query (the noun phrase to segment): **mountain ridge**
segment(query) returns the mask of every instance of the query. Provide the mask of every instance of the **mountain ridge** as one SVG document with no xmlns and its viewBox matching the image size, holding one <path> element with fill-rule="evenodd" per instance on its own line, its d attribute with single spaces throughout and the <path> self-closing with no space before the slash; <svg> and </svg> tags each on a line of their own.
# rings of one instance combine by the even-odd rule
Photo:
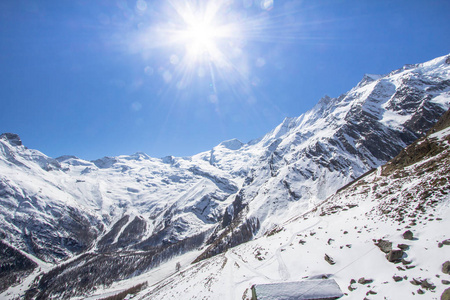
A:
<svg viewBox="0 0 450 300">
<path fill-rule="evenodd" d="M 196 298 L 214 299 L 225 297 L 251 299 L 251 287 L 255 284 L 277 283 L 331 278 L 335 280 L 344 294 L 343 298 L 356 299 L 369 299 L 383 297 L 390 299 L 424 297 L 435 299 L 449 291 L 450 278 L 447 272 L 445 259 L 450 253 L 450 237 L 444 229 L 448 227 L 450 185 L 449 170 L 450 148 L 449 109 L 428 134 L 407 147 L 397 156 L 384 165 L 365 174 L 338 191 L 312 209 L 280 224 L 270 232 L 258 238 L 230 249 L 223 253 L 191 265 L 136 294 L 136 299 Z M 419 149 L 417 159 L 410 165 L 397 164 L 405 153 L 412 153 Z M 423 154 L 419 147 L 424 143 L 436 144 L 435 150 Z"/>
</svg>

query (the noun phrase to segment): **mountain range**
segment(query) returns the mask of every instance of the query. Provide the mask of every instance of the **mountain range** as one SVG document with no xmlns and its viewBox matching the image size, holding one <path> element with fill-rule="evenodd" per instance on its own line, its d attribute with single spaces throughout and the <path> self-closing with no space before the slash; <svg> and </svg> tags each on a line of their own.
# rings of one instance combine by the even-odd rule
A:
<svg viewBox="0 0 450 300">
<path fill-rule="evenodd" d="M 0 135 L 0 219 L 1 297 L 12 298 L 20 295 L 36 299 L 81 297 L 98 293 L 102 289 L 125 286 L 139 278 L 144 282 L 159 271 L 159 285 L 141 286 L 141 297 L 154 299 L 176 297 L 196 298 L 189 285 L 206 298 L 215 299 L 224 293 L 228 298 L 247 297 L 250 281 L 242 278 L 249 274 L 264 282 L 283 281 L 318 275 L 326 266 L 341 267 L 346 260 L 338 252 L 344 248 L 359 255 L 374 245 L 371 238 L 387 241 L 376 221 L 402 229 L 404 224 L 429 222 L 430 216 L 425 220 L 425 212 L 435 215 L 438 208 L 448 207 L 448 132 L 444 118 L 440 127 L 432 127 L 450 107 L 450 56 L 443 56 L 421 64 L 409 65 L 385 75 L 365 75 L 357 86 L 337 98 L 323 97 L 312 110 L 296 118 L 286 118 L 281 124 L 261 138 L 245 143 L 235 140 L 225 141 L 208 151 L 189 157 L 152 158 L 143 153 L 87 161 L 73 156 L 51 158 L 36 150 L 26 148 L 17 134 L 7 133 Z M 313 270 L 319 258 L 314 255 L 300 262 L 294 260 L 296 248 L 306 249 L 310 251 L 331 248 L 327 258 L 338 257 L 337 264 L 328 263 Z M 351 226 L 343 222 L 353 223 L 357 234 L 341 249 L 333 241 L 349 239 L 338 230 Z M 446 240 L 444 230 L 423 230 L 432 237 Z M 357 288 L 351 283 L 355 299 L 373 289 Z M 181 262 L 175 275 L 163 269 L 175 261 Z M 377 288 L 387 294 L 393 286 L 379 282 Z M 357 238 L 367 242 L 359 248 L 346 246 L 355 243 Z M 241 278 L 241 284 L 231 283 L 230 272 Z M 274 262 L 278 264 L 275 277 L 271 274 Z M 341 284 L 349 275 L 342 276 L 337 278 Z M 332 228 L 330 222 L 343 225 Z M 381 278 L 380 271 L 371 276 Z M 437 289 L 423 288 L 431 293 Z M 283 259 L 293 264 L 287 267 Z M 293 266 L 302 270 L 295 273 Z"/>
</svg>

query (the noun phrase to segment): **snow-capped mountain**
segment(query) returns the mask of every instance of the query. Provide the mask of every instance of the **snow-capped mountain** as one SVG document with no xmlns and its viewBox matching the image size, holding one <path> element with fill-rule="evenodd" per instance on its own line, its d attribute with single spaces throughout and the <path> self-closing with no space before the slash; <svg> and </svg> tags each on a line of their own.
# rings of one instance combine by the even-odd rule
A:
<svg viewBox="0 0 450 300">
<path fill-rule="evenodd" d="M 450 291 L 450 234 L 449 229 L 450 196 L 450 111 L 446 112 L 438 125 L 426 136 L 413 143 L 387 164 L 374 170 L 340 190 L 315 207 L 279 224 L 275 231 L 231 249 L 223 253 L 184 268 L 159 281 L 148 275 L 140 276 L 136 282 L 148 282 L 149 287 L 136 294 L 135 299 L 252 299 L 251 285 L 258 284 L 316 280 L 327 278 L 335 279 L 344 294 L 343 299 L 445 299 L 440 296 L 445 290 Z M 116 293 L 127 290 L 131 283 L 126 281 L 114 287 Z M 299 299 L 286 297 L 286 291 L 282 290 L 285 299 Z M 179 259 L 189 261 L 187 256 Z M 173 261 L 169 265 L 175 270 Z"/>
<path fill-rule="evenodd" d="M 421 64 L 409 65 L 385 75 L 366 75 L 356 87 L 337 98 L 324 97 L 313 109 L 297 118 L 287 118 L 276 128 L 261 138 L 245 144 L 237 140 L 225 141 L 209 151 L 185 158 L 167 157 L 160 159 L 152 158 L 143 153 L 87 161 L 71 156 L 53 159 L 35 150 L 27 149 L 16 134 L 2 134 L 0 139 L 0 235 L 3 241 L 2 246 L 10 252 L 12 257 L 23 257 L 24 261 L 30 260 L 29 268 L 10 269 L 17 273 L 10 283 L 21 280 L 31 272 L 33 262 L 49 272 L 53 264 L 59 265 L 40 279 L 36 288 L 30 293 L 38 298 L 67 297 L 91 292 L 95 287 L 142 274 L 170 258 L 203 247 L 196 255 L 198 261 L 224 251 L 228 248 L 275 230 L 279 224 L 296 217 L 314 207 L 342 187 L 368 171 L 385 163 L 426 132 L 450 106 L 450 55 Z M 78 281 L 68 282 L 71 276 L 79 277 L 83 284 Z"/>
</svg>

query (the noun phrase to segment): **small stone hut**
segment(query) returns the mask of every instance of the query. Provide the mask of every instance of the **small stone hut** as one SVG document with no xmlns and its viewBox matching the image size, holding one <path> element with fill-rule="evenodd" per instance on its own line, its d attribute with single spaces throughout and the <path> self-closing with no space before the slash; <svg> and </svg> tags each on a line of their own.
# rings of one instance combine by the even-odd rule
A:
<svg viewBox="0 0 450 300">
<path fill-rule="evenodd" d="M 308 280 L 292 282 L 286 282 L 267 284 L 256 284 L 252 286 L 252 300 L 327 300 L 338 299 L 344 295 L 339 286 L 334 279 L 322 279 L 320 280 Z"/>
</svg>

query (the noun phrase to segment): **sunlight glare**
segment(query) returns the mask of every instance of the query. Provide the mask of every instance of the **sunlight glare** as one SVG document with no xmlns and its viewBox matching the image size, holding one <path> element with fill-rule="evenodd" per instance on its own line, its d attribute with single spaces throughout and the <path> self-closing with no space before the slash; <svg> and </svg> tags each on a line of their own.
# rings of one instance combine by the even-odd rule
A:
<svg viewBox="0 0 450 300">
<path fill-rule="evenodd" d="M 154 73 L 160 75 L 168 89 L 174 87 L 178 90 L 184 90 L 191 87 L 194 82 L 206 86 L 210 93 L 217 96 L 217 101 L 210 101 L 217 104 L 219 99 L 218 93 L 224 90 L 231 90 L 237 95 L 250 93 L 251 89 L 262 84 L 262 80 L 257 76 L 251 76 L 252 68 L 257 67 L 259 72 L 268 66 L 277 66 L 278 62 L 269 59 L 273 51 L 261 47 L 262 43 L 270 43 L 295 40 L 299 36 L 297 30 L 297 21 L 285 23 L 285 16 L 290 15 L 291 10 L 274 15 L 274 0 L 194 0 L 190 1 L 178 0 L 167 0 L 162 2 L 160 10 L 147 8 L 148 14 L 157 19 L 151 26 L 141 29 L 137 37 L 138 43 L 132 43 L 132 51 L 141 52 L 147 60 L 161 52 L 160 67 L 154 67 Z M 154 51 L 156 48 L 163 51 Z"/>
<path fill-rule="evenodd" d="M 214 44 L 215 34 L 215 28 L 210 26 L 203 21 L 199 21 L 192 24 L 186 29 L 185 33 L 186 40 L 190 41 L 191 52 L 192 51 L 196 53 L 208 52 L 208 49 L 212 48 Z"/>
<path fill-rule="evenodd" d="M 219 13 L 224 9 L 225 2 L 221 1 L 210 1 L 204 6 L 198 6 L 184 2 L 172 2 L 172 6 L 175 10 L 178 16 L 179 22 L 173 33 L 175 43 L 183 45 L 186 50 L 186 55 L 185 59 L 192 65 L 207 64 L 213 64 L 217 66 L 225 66 L 229 49 L 227 49 L 226 41 L 232 38 L 239 36 L 239 28 L 225 19 L 223 14 Z"/>
</svg>

